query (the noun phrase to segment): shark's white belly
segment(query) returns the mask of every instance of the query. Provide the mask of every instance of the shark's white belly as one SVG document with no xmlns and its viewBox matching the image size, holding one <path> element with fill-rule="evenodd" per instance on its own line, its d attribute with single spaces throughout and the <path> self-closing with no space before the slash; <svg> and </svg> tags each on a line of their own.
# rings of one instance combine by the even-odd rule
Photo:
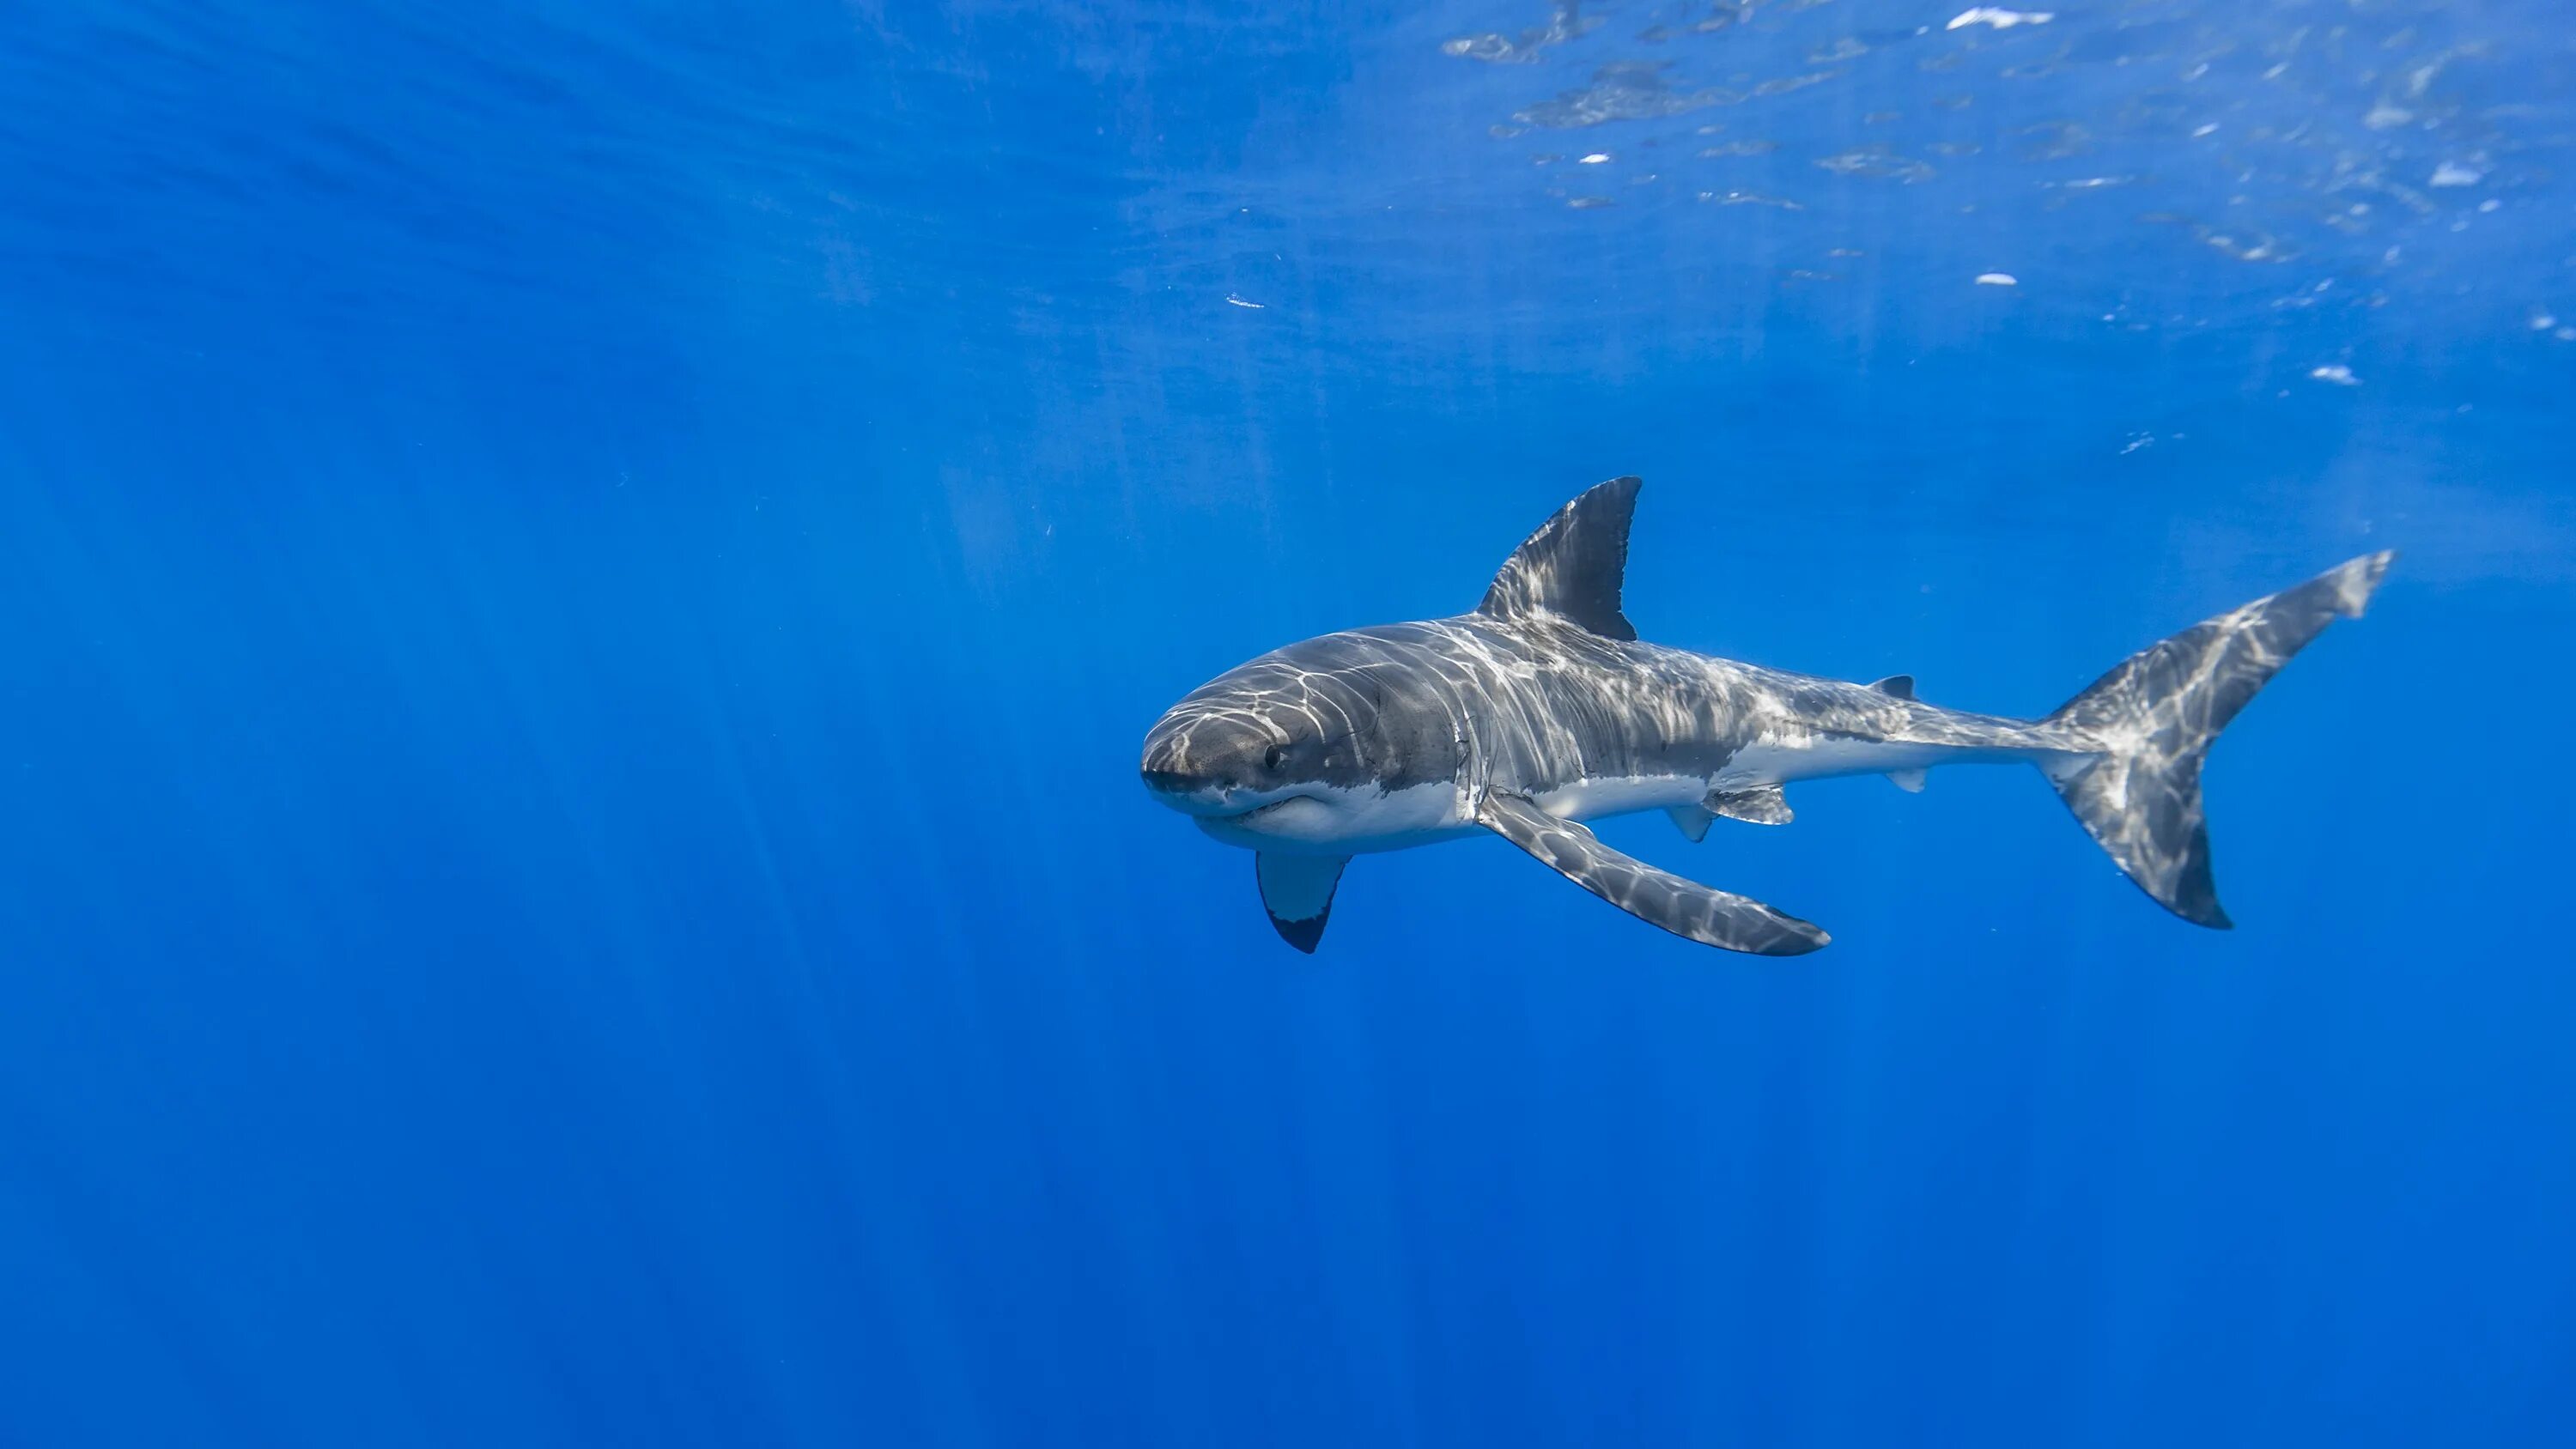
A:
<svg viewBox="0 0 2576 1449">
<path fill-rule="evenodd" d="M 1791 736 L 1758 741 L 1739 750 L 1712 781 L 1712 789 L 1730 791 L 1829 777 L 1885 773 L 1924 768 L 1960 757 L 1956 747 L 1916 743 L 1875 741 L 1831 736 Z"/>
<path fill-rule="evenodd" d="M 1776 737 L 1745 746 L 1714 778 L 1672 775 L 1613 777 L 1577 781 L 1530 793 L 1537 806 L 1553 816 L 1582 821 L 1700 804 L 1710 793 L 1743 790 L 1817 778 L 1917 770 L 1962 757 L 1960 749 L 1929 744 L 1873 741 L 1820 735 Z M 1481 828 L 1473 818 L 1467 792 L 1454 782 L 1440 781 L 1388 792 L 1373 788 L 1311 789 L 1246 817 L 1204 818 L 1199 823 L 1214 838 L 1246 848 L 1289 854 L 1350 855 L 1400 850 L 1474 834 Z"/>
<path fill-rule="evenodd" d="M 1708 782 L 1698 777 L 1670 776 L 1644 776 L 1578 781 L 1533 796 L 1540 808 L 1563 819 L 1590 820 L 1631 813 L 1699 803 L 1709 791 Z"/>
</svg>

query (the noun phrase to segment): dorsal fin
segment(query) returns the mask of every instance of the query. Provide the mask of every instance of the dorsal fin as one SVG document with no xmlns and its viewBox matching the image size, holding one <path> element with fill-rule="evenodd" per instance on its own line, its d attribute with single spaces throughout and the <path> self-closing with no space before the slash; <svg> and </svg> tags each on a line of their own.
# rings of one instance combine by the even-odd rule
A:
<svg viewBox="0 0 2576 1449">
<path fill-rule="evenodd" d="M 1899 674 L 1886 677 L 1875 682 L 1872 687 L 1882 693 L 1902 700 L 1915 700 L 1915 681 L 1912 675 Z"/>
<path fill-rule="evenodd" d="M 1621 596 L 1630 524 L 1640 479 L 1631 475 L 1606 482 L 1585 492 L 1554 515 L 1517 549 L 1495 578 L 1478 611 L 1505 620 L 1551 613 L 1608 638 L 1632 642 L 1638 636 L 1621 611 Z"/>
</svg>

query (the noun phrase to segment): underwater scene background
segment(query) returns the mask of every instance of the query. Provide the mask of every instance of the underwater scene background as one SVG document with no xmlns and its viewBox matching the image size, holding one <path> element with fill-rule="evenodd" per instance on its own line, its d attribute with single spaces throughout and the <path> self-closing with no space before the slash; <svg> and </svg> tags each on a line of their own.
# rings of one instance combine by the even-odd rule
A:
<svg viewBox="0 0 2576 1449">
<path fill-rule="evenodd" d="M 2065 0 L 2049 13 L 1902 0 L 1730 3 L 188 4 L 20 5 L 0 36 L 0 1303 L 0 1440 L 12 1444 L 2527 1444 L 2565 1442 L 2576 1407 L 2576 998 L 2564 914 L 2576 581 L 2576 39 L 2543 0 Z M 1934 702 L 2036 716 L 2155 638 L 2376 548 L 2400 553 L 2368 616 L 2320 639 L 2231 728 L 2206 777 L 2227 934 L 2176 922 L 2121 879 L 2028 769 L 1801 785 L 1787 829 L 1608 821 L 1610 844 L 1829 927 L 1832 948 L 1794 961 L 1727 956 L 1638 925 L 1490 839 L 1358 860 L 1312 959 L 1273 937 L 1250 868 L 1138 788 L 1143 731 L 1195 684 L 1291 639 L 1471 608 L 1511 546 L 1583 487 L 1642 475 L 1625 607 L 1649 640 L 1846 679 L 1909 672 Z"/>
</svg>

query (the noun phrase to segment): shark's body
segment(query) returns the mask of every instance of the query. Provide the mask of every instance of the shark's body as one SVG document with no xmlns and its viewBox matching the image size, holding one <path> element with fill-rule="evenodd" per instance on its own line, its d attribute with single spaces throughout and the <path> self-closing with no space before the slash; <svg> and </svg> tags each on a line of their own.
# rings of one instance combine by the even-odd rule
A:
<svg viewBox="0 0 2576 1449">
<path fill-rule="evenodd" d="M 1248 663 L 1184 698 L 1147 735 L 1143 767 L 1147 786 L 1218 839 L 1257 851 L 1258 879 L 1275 927 L 1293 946 L 1314 950 L 1347 859 L 1490 830 L 1643 919 L 1712 946 L 1789 955 L 1826 944 L 1822 930 L 1762 904 L 1679 879 L 1603 846 L 1580 821 L 1661 808 L 1695 841 L 1717 814 L 1772 825 L 1789 820 L 1783 785 L 1837 775 L 1884 774 L 1913 790 L 1932 766 L 2026 761 L 2040 767 L 2097 840 L 2147 893 L 2188 921 L 2224 927 L 2210 877 L 2198 792 L 2199 761 L 2218 731 L 2287 658 L 2337 616 L 2357 615 L 2391 557 L 2375 554 L 2192 629 L 2128 660 L 2047 720 L 2026 721 L 1955 711 L 1917 701 L 1905 676 L 1862 685 L 1788 673 L 1638 641 L 1621 610 L 1622 575 L 1637 480 L 1625 477 L 1589 491 L 1549 521 L 1509 559 L 1477 611 L 1453 618 L 1359 629 L 1306 640 Z"/>
</svg>

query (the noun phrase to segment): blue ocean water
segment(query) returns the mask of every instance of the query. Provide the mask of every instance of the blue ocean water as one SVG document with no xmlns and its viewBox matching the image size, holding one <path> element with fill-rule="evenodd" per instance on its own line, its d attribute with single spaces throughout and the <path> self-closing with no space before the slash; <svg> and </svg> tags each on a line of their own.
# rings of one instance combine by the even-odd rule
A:
<svg viewBox="0 0 2576 1449">
<path fill-rule="evenodd" d="M 2576 379 L 2576 42 L 2545 0 L 2066 0 L 2049 14 L 1894 0 L 1800 3 L 328 5 L 37 2 L 0 20 L 0 1219 L 0 1441 L 12 1444 L 2545 1444 L 2576 1426 L 2576 993 L 2563 932 L 2576 527 L 2565 417 Z M 1493 840 L 1360 860 L 1311 959 L 1272 937 L 1249 868 L 1137 788 L 1138 740 L 1169 701 L 1240 659 L 1311 633 L 1466 609 L 1514 542 L 1583 486 L 1644 476 L 1626 603 L 1648 639 L 1846 678 L 1912 672 L 1935 702 L 2035 715 L 2156 637 L 2373 548 L 2402 554 L 2368 618 L 2330 630 L 2227 733 L 2207 778 L 2227 935 L 2173 921 L 2121 880 L 2028 770 L 1945 770 L 1917 797 L 1870 778 L 1801 786 L 1795 825 L 1685 841 L 1653 816 L 1606 823 L 1611 844 L 1825 924 L 1835 946 L 1795 961 L 1725 957 L 1627 920 Z"/>
</svg>

